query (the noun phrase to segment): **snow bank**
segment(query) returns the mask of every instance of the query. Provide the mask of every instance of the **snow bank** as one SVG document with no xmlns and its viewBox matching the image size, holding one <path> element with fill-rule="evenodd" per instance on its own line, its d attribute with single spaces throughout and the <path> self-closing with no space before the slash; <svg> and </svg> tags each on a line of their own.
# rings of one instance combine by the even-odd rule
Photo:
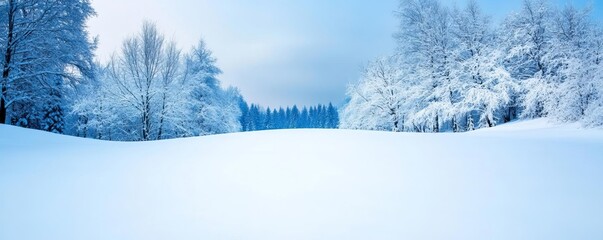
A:
<svg viewBox="0 0 603 240">
<path fill-rule="evenodd" d="M 284 239 L 603 239 L 603 131 L 577 129 L 573 127 L 551 128 L 536 120 L 463 134 L 422 134 L 332 130 L 292 130 L 243 133 L 144 143 L 117 143 L 75 138 L 0 125 L 0 240 L 41 239 Z"/>
</svg>

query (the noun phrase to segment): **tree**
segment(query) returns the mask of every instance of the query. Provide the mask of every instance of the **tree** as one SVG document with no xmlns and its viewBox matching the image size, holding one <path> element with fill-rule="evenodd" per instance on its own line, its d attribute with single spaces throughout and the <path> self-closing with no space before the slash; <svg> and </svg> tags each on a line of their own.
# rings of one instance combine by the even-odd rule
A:
<svg viewBox="0 0 603 240">
<path fill-rule="evenodd" d="M 554 88 L 555 96 L 552 100 L 551 107 L 548 111 L 552 116 L 562 121 L 576 121 L 584 117 L 590 104 L 595 100 L 597 94 L 596 91 L 595 77 L 597 65 L 595 59 L 597 54 L 596 31 L 594 25 L 589 21 L 590 9 L 579 10 L 572 5 L 567 5 L 553 15 L 553 22 L 551 27 L 553 36 L 551 41 L 554 51 L 550 51 L 547 55 L 559 70 L 557 71 L 559 84 Z"/>
<path fill-rule="evenodd" d="M 174 42 L 166 43 L 154 24 L 146 22 L 138 35 L 125 40 L 120 53 L 113 56 L 106 67 L 97 67 L 96 76 L 86 83 L 77 85 L 75 89 L 70 120 L 76 125 L 72 131 L 74 135 L 95 137 L 100 139 L 119 140 L 151 140 L 204 135 L 241 131 L 241 106 L 247 106 L 245 102 L 236 88 L 221 89 L 217 76 L 222 72 L 215 65 L 216 60 L 202 40 L 187 54 L 182 54 Z"/>
<path fill-rule="evenodd" d="M 496 39 L 489 26 L 490 22 L 489 17 L 483 15 L 476 1 L 470 1 L 463 11 L 455 10 L 453 15 L 452 34 L 457 45 L 454 52 L 455 66 L 452 71 L 452 87 L 455 98 L 454 105 L 450 113 L 452 117 L 453 131 L 464 131 L 464 126 L 474 126 L 474 118 L 479 119 L 479 127 L 492 127 L 501 122 L 507 122 L 515 118 L 515 108 L 514 104 L 518 87 L 510 75 L 503 67 L 503 53 L 494 47 Z"/>
<path fill-rule="evenodd" d="M 490 127 L 519 118 L 552 117 L 561 121 L 581 121 L 587 125 L 601 125 L 603 108 L 602 72 L 603 32 L 590 18 L 589 8 L 580 10 L 568 4 L 561 10 L 552 9 L 546 0 L 524 0 L 521 12 L 508 16 L 496 33 L 491 27 L 489 17 L 483 14 L 475 1 L 469 1 L 467 8 L 449 10 L 436 0 L 421 1 L 413 0 L 401 0 L 397 14 L 400 20 L 400 29 L 394 36 L 399 46 L 394 55 L 396 60 L 392 65 L 380 59 L 369 65 L 360 81 L 348 88 L 346 105 L 341 112 L 341 128 L 428 132 L 472 130 L 476 128 Z M 315 114 L 321 115 L 322 109 L 319 105 L 317 109 L 310 109 L 310 115 Z"/>
<path fill-rule="evenodd" d="M 330 102 L 327 108 L 326 125 L 325 127 L 328 128 L 337 128 L 339 124 L 339 118 L 337 109 L 331 104 Z"/>
<path fill-rule="evenodd" d="M 241 131 L 246 132 L 246 131 L 250 131 L 250 125 L 249 127 L 250 119 L 250 115 L 249 117 L 250 110 L 249 105 L 242 97 L 239 102 L 239 107 L 241 114 L 239 118 L 239 122 L 241 126 Z"/>
<path fill-rule="evenodd" d="M 595 94 L 589 104 L 587 109 L 583 120 L 585 125 L 590 126 L 603 126 L 603 56 L 603 29 L 599 26 L 591 31 L 591 39 L 592 54 L 590 58 L 592 62 L 593 73 L 591 74 L 594 76 L 591 83 L 595 89 Z"/>
<path fill-rule="evenodd" d="M 502 52 L 497 51 L 493 51 L 488 53 L 484 58 L 480 58 L 480 65 L 483 69 L 479 72 L 479 78 L 465 78 L 462 87 L 462 99 L 455 114 L 460 114 L 459 119 L 464 119 L 472 122 L 470 126 L 474 126 L 474 120 L 478 119 L 478 127 L 492 127 L 500 123 L 507 122 L 511 120 L 515 115 L 509 110 L 514 108 L 514 101 L 519 87 L 506 70 L 500 65 Z M 458 131 L 465 121 L 459 121 L 459 125 L 453 130 Z M 461 77 L 468 76 L 461 74 Z"/>
<path fill-rule="evenodd" d="M 421 80 L 421 85 L 424 89 L 421 103 L 425 105 L 417 114 L 421 115 L 420 119 L 427 120 L 422 124 L 429 124 L 432 131 L 438 132 L 446 119 L 446 110 L 452 107 L 454 99 L 450 88 L 451 56 L 453 45 L 450 34 L 450 16 L 448 10 L 436 0 L 419 1 L 415 0 L 402 0 L 397 14 L 400 20 L 400 27 L 395 36 L 398 43 L 398 54 L 405 57 L 412 67 L 408 69 L 415 69 L 414 77 Z"/>
<path fill-rule="evenodd" d="M 547 58 L 547 54 L 554 50 L 551 45 L 552 34 L 551 27 L 551 19 L 552 13 L 550 8 L 545 0 L 524 0 L 521 12 L 509 16 L 505 21 L 502 30 L 503 39 L 501 44 L 508 53 L 506 57 L 505 68 L 510 72 L 512 77 L 518 79 L 523 87 L 522 98 L 522 116 L 530 118 L 546 116 L 551 105 L 550 95 L 552 97 L 555 83 L 556 69 L 551 62 L 551 58 Z"/>
<path fill-rule="evenodd" d="M 158 31 L 155 25 L 149 22 L 145 22 L 140 33 L 136 36 L 125 40 L 123 44 L 120 56 L 112 59 L 109 65 L 110 76 L 117 88 L 114 94 L 130 106 L 137 117 L 139 122 L 138 126 L 139 140 L 147 141 L 153 138 L 154 131 L 157 125 L 154 121 L 158 116 L 157 98 L 160 93 L 160 76 L 164 57 L 163 53 L 164 49 L 164 38 Z"/>
<path fill-rule="evenodd" d="M 289 115 L 289 128 L 299 128 L 300 113 L 299 109 L 295 104 L 291 109 Z"/>
<path fill-rule="evenodd" d="M 122 103 L 113 95 L 116 86 L 110 81 L 108 68 L 97 62 L 94 69 L 95 73 L 94 78 L 90 78 L 81 84 L 76 85 L 72 93 L 70 108 L 71 124 L 72 125 L 69 134 L 82 137 L 87 137 L 106 140 L 130 140 L 132 134 L 127 130 L 131 124 L 129 122 L 131 117 L 129 113 L 123 110 Z"/>
<path fill-rule="evenodd" d="M 270 107 L 268 107 L 265 112 L 264 122 L 263 127 L 268 130 L 270 129 L 274 129 L 274 125 L 273 121 L 274 121 Z"/>
<path fill-rule="evenodd" d="M 310 123 L 308 107 L 304 106 L 301 111 L 300 114 L 299 127 L 302 128 L 308 128 L 310 127 L 309 123 Z"/>
<path fill-rule="evenodd" d="M 250 126 L 248 130 L 253 131 L 263 130 L 262 124 L 263 122 L 262 118 L 263 120 L 262 112 L 260 111 L 260 107 L 257 105 L 253 104 L 250 106 L 249 115 Z"/>
<path fill-rule="evenodd" d="M 272 129 L 285 129 L 308 128 L 336 128 L 339 124 L 338 109 L 331 104 L 327 107 L 320 104 L 309 108 L 305 106 L 300 109 L 296 104 L 291 107 L 282 108 L 284 107 L 271 109 L 270 107 L 264 109 L 260 105 L 252 104 L 248 107 L 245 103 L 240 106 L 241 111 L 246 111 L 247 113 L 238 120 L 243 126 L 247 126 L 244 131 L 254 131 Z"/>
<path fill-rule="evenodd" d="M 206 43 L 201 40 L 192 50 L 187 59 L 187 83 L 192 90 L 191 94 L 190 109 L 192 118 L 192 122 L 190 126 L 194 136 L 232 132 L 241 130 L 240 116 L 246 109 L 242 110 L 241 106 L 246 105 L 237 89 L 232 88 L 225 91 L 221 88 L 217 76 L 223 72 L 216 65 L 216 60 L 213 56 L 212 52 L 206 47 Z M 245 126 L 245 128 L 253 128 L 258 126 Z"/>
<path fill-rule="evenodd" d="M 11 110 L 11 123 L 54 131 L 61 132 L 63 123 L 62 117 L 63 113 L 62 104 L 63 93 L 66 82 L 74 83 L 78 81 L 84 76 L 90 76 L 92 65 L 92 53 L 95 46 L 95 42 L 90 42 L 85 27 L 86 21 L 95 14 L 88 0 L 8 0 L 0 3 L 0 35 L 0 50 L 4 56 L 1 58 L 2 74 L 0 85 L 0 123 L 6 123 L 9 109 Z"/>
<path fill-rule="evenodd" d="M 402 82 L 402 72 L 394 58 L 381 58 L 370 64 L 366 69 L 360 82 L 356 85 L 351 86 L 348 90 L 349 101 L 342 111 L 341 127 L 351 129 L 370 129 L 375 130 L 402 131 L 403 129 L 405 115 L 404 108 L 406 97 L 404 86 Z"/>
<path fill-rule="evenodd" d="M 188 104 L 187 97 L 187 87 L 182 81 L 186 80 L 180 76 L 181 56 L 181 52 L 176 47 L 176 43 L 170 42 L 163 51 L 163 56 L 162 65 L 159 71 L 160 84 L 159 95 L 160 106 L 157 139 L 162 139 L 188 135 L 185 130 L 187 122 L 182 116 L 187 113 L 186 105 Z"/>
</svg>

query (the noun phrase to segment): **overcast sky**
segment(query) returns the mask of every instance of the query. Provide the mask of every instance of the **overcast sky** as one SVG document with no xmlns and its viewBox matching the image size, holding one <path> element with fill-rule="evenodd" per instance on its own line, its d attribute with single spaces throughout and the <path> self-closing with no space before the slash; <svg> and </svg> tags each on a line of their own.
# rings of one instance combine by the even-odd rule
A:
<svg viewBox="0 0 603 240">
<path fill-rule="evenodd" d="M 121 47 L 123 39 L 138 32 L 144 20 L 154 21 L 169 40 L 175 40 L 181 48 L 188 50 L 202 37 L 218 59 L 218 65 L 224 73 L 220 78 L 224 86 L 237 86 L 248 101 L 266 106 L 309 105 L 332 102 L 339 105 L 344 99 L 347 84 L 358 80 L 362 66 L 369 60 L 390 53 L 395 44 L 391 36 L 396 30 L 397 22 L 393 14 L 398 5 L 398 0 L 325 0 L 134 0 L 91 0 L 98 15 L 89 22 L 91 35 L 99 36 L 100 43 L 97 55 L 103 61 Z M 502 19 L 504 15 L 519 8 L 521 0 L 490 1 L 480 0 L 484 11 L 494 16 L 495 20 Z M 603 19 L 603 0 L 594 0 L 596 7 L 593 13 L 599 20 Z M 463 5 L 466 0 L 443 0 L 448 4 Z M 581 6 L 585 5 L 589 0 L 569 0 Z M 558 3 L 568 2 L 568 0 L 554 0 Z"/>
</svg>

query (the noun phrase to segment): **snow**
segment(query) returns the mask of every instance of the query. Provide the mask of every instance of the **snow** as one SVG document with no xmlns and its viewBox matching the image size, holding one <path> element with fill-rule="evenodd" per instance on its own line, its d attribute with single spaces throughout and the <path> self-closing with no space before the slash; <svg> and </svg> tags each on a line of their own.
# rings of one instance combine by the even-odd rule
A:
<svg viewBox="0 0 603 240">
<path fill-rule="evenodd" d="M 468 133 L 421 134 L 339 130 L 287 130 L 241 133 L 141 143 L 107 142 L 70 137 L 0 125 L 0 240 L 40 239 L 59 240 L 84 239 L 404 239 L 603 239 L 603 131 L 582 129 L 569 125 L 555 125 L 541 119 L 514 123 Z"/>
</svg>

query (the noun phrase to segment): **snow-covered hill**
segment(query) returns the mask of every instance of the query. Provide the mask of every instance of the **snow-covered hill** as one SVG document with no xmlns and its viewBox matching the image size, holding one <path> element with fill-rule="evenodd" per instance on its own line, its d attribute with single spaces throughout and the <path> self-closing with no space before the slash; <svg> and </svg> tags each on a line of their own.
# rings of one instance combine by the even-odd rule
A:
<svg viewBox="0 0 603 240">
<path fill-rule="evenodd" d="M 463 134 L 423 134 L 330 130 L 296 130 L 256 132 L 142 143 L 118 143 L 76 138 L 0 125 L 0 240 L 42 239 L 46 240 L 217 239 L 502 239 L 603 239 L 603 130 L 581 130 L 571 126 L 554 126 L 539 119 Z"/>
</svg>

